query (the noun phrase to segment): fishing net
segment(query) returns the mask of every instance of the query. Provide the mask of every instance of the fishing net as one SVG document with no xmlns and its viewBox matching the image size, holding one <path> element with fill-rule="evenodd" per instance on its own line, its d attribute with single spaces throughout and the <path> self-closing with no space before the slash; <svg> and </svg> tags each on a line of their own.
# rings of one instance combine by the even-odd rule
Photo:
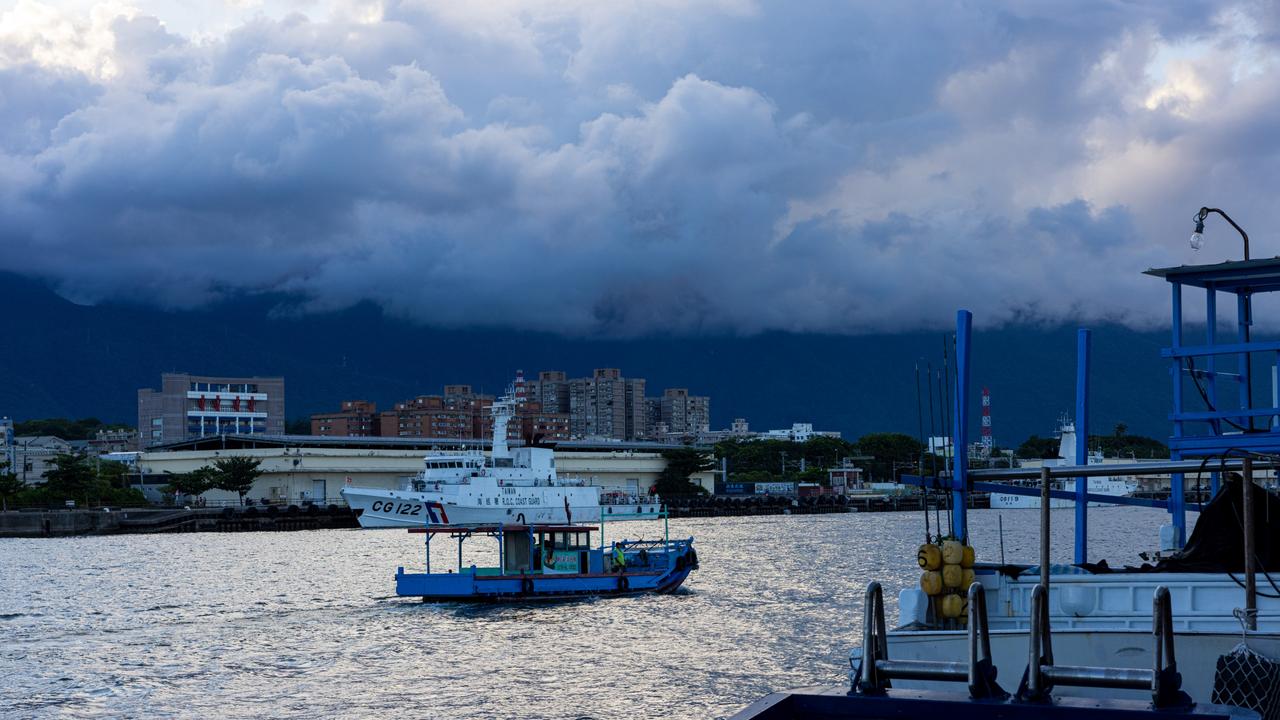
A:
<svg viewBox="0 0 1280 720">
<path fill-rule="evenodd" d="M 1217 662 L 1212 698 L 1212 703 L 1237 706 L 1257 711 L 1263 720 L 1280 720 L 1280 663 L 1255 652 L 1241 642 L 1229 653 L 1220 657 Z"/>
</svg>

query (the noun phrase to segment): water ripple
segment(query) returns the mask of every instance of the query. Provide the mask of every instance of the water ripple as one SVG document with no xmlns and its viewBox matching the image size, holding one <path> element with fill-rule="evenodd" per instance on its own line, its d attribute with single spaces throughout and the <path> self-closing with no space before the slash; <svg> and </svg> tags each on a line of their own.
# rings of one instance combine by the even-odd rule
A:
<svg viewBox="0 0 1280 720">
<path fill-rule="evenodd" d="M 588 719 L 726 717 L 768 691 L 843 680 L 848 648 L 857 642 L 862 590 L 869 579 L 881 579 L 890 598 L 917 579 L 914 550 L 924 533 L 918 512 L 821 516 L 672 520 L 672 536 L 696 536 L 702 568 L 674 595 L 515 605 L 426 604 L 392 597 L 395 566 L 421 567 L 422 541 L 395 531 L 331 531 L 45 539 L 0 541 L 0 613 L 5 639 L 0 646 L 0 715 L 7 717 L 403 717 Z M 1135 563 L 1137 550 L 1153 547 L 1164 513 L 1137 509 L 1091 510 L 1091 555 Z M 1036 512 L 1003 511 L 1008 561 L 1036 557 Z M 971 513 L 975 545 L 982 560 L 1000 560 L 994 510 Z M 1069 561 L 1072 510 L 1054 511 L 1058 560 Z M 456 563 L 456 547 L 440 542 L 433 551 L 432 565 Z M 466 563 L 497 560 L 485 543 L 476 543 Z M 634 523 L 627 530 L 660 537 L 660 523 Z"/>
</svg>

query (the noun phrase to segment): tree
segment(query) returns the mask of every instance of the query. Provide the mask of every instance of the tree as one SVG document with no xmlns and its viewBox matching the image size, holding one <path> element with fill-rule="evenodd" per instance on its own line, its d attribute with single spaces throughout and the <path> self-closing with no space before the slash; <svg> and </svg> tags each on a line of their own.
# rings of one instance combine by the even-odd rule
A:
<svg viewBox="0 0 1280 720">
<path fill-rule="evenodd" d="M 310 418 L 304 417 L 289 420 L 286 424 L 286 434 L 295 435 L 311 435 L 311 423 Z"/>
<path fill-rule="evenodd" d="M 808 483 L 815 483 L 828 488 L 830 484 L 830 477 L 828 471 L 822 468 L 811 467 L 802 472 L 797 474 L 795 479 L 799 482 Z"/>
<path fill-rule="evenodd" d="M 1127 434 L 1128 427 L 1126 423 L 1121 422 L 1114 425 L 1114 435 L 1117 439 L 1122 438 Z"/>
<path fill-rule="evenodd" d="M 50 500 L 79 500 L 88 503 L 90 494 L 97 495 L 100 489 L 94 465 L 84 453 L 64 453 L 55 456 L 50 462 L 51 468 L 44 473 L 46 481 L 43 490 Z"/>
<path fill-rule="evenodd" d="M 119 424 L 107 424 L 95 417 L 77 419 L 56 418 L 36 419 L 16 423 L 14 430 L 16 435 L 44 435 L 57 437 L 66 440 L 85 440 L 94 438 L 98 430 L 133 430 L 131 426 Z"/>
<path fill-rule="evenodd" d="M 666 462 L 666 466 L 660 474 L 655 486 L 655 491 L 664 501 L 671 497 L 706 493 L 705 489 L 699 485 L 690 481 L 690 475 L 714 468 L 714 462 L 706 452 L 688 448 L 665 450 L 662 454 Z"/>
<path fill-rule="evenodd" d="M 1037 435 L 1032 435 L 1017 448 L 1016 456 L 1023 459 L 1051 459 L 1058 458 L 1059 440 L 1054 438 L 1042 438 Z"/>
<path fill-rule="evenodd" d="M 215 487 L 218 480 L 218 472 L 214 467 L 204 466 L 187 473 L 171 474 L 167 487 L 168 491 L 179 495 L 190 496 L 198 496 Z"/>
<path fill-rule="evenodd" d="M 242 505 L 245 497 L 252 488 L 255 482 L 264 472 L 260 469 L 261 460 L 240 456 L 218 459 L 214 464 L 214 488 L 237 493 Z"/>
<path fill-rule="evenodd" d="M 872 460 L 866 464 L 869 478 L 877 478 L 894 479 L 894 464 L 915 464 L 926 447 L 916 439 L 903 433 L 871 433 L 860 438 L 856 444 L 863 455 L 871 456 Z"/>
<path fill-rule="evenodd" d="M 25 485 L 17 475 L 9 470 L 9 462 L 0 462 L 0 509 L 7 511 L 7 504 L 9 500 L 14 497 L 25 488 Z"/>
</svg>

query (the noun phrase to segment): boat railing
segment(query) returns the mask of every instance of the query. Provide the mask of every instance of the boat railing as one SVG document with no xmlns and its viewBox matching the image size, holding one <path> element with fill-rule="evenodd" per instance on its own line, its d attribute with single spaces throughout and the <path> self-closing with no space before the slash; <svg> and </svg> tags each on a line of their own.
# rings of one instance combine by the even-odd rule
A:
<svg viewBox="0 0 1280 720">
<path fill-rule="evenodd" d="M 674 561 L 672 557 L 681 553 L 691 544 L 692 539 L 682 539 L 680 540 L 627 540 L 617 541 L 616 545 L 626 553 L 628 565 L 634 567 L 640 566 L 651 567 L 670 567 Z M 639 562 L 640 557 L 644 558 L 646 562 Z"/>
<path fill-rule="evenodd" d="M 865 599 L 863 625 L 863 649 L 861 665 L 857 670 L 852 692 L 871 695 L 882 694 L 890 687 L 892 679 L 904 679 L 967 682 L 971 697 L 1004 699 L 1010 696 L 996 683 L 996 670 L 992 657 L 984 587 L 976 581 L 968 588 L 968 661 L 891 660 L 889 656 L 882 590 L 878 581 L 868 584 Z"/>
<path fill-rule="evenodd" d="M 644 496 L 622 493 L 613 492 L 601 494 L 599 500 L 601 505 L 625 506 L 630 505 L 635 505 L 656 504 L 656 500 Z"/>
<path fill-rule="evenodd" d="M 1033 591 L 1032 600 L 1028 668 L 1024 681 L 1017 694 L 1020 699 L 1036 701 L 1047 700 L 1054 685 L 1081 687 L 1135 689 L 1150 689 L 1154 707 L 1173 707 L 1189 705 L 1190 699 L 1181 689 L 1181 677 L 1177 671 L 1174 647 L 1174 633 L 1169 589 L 1163 586 L 1156 587 L 1153 598 L 1152 629 L 1154 642 L 1153 667 L 1149 670 L 1130 668 L 1054 665 L 1050 631 L 1047 588 L 1040 584 Z"/>
<path fill-rule="evenodd" d="M 1152 616 L 1154 659 L 1152 669 L 1056 665 L 1053 659 L 1047 588 L 1041 584 L 1033 591 L 1028 649 L 1028 667 L 1016 696 L 1017 700 L 1027 702 L 1047 702 L 1054 685 L 1098 688 L 1149 689 L 1156 708 L 1185 707 L 1192 701 L 1181 689 L 1181 677 L 1177 671 L 1171 603 L 1168 588 L 1159 585 L 1154 592 Z M 968 588 L 968 662 L 951 661 L 893 660 L 889 659 L 882 593 L 879 583 L 873 581 L 867 588 L 863 620 L 863 647 L 860 667 L 856 667 L 851 692 L 870 695 L 883 694 L 893 679 L 967 682 L 973 699 L 1008 698 L 1008 694 L 997 684 L 995 667 L 992 661 L 985 592 L 981 583 L 975 582 Z"/>
</svg>

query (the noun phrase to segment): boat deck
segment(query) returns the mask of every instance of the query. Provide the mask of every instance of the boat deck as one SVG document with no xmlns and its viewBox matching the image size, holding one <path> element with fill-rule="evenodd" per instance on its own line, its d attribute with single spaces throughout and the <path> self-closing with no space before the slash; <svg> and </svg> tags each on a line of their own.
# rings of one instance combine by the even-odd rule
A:
<svg viewBox="0 0 1280 720">
<path fill-rule="evenodd" d="M 937 720 L 1030 720 L 1034 719 L 1129 720 L 1168 718 L 1242 720 L 1260 717 L 1254 711 L 1230 706 L 1200 704 L 1188 709 L 1155 709 L 1149 701 L 1076 698 L 1056 698 L 1050 703 L 1019 702 L 1011 700 L 972 700 L 965 693 L 892 689 L 881 695 L 851 695 L 846 685 L 803 688 L 788 692 L 770 694 L 734 715 L 729 720 L 829 720 L 852 719 Z"/>
</svg>

